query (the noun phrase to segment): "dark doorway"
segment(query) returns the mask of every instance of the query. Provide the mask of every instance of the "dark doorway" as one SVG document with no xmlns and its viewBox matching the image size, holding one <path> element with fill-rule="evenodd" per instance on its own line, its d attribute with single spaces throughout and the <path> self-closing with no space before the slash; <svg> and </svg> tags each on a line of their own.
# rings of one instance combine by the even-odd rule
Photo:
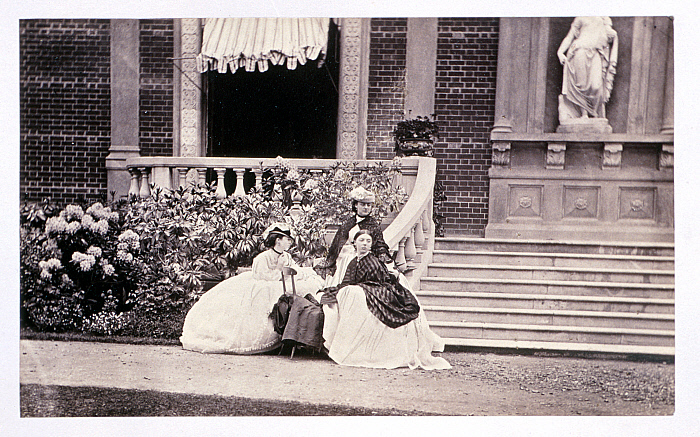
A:
<svg viewBox="0 0 700 437">
<path fill-rule="evenodd" d="M 331 22 L 329 42 L 325 63 L 319 68 L 317 61 L 310 61 L 290 71 L 286 66 L 270 66 L 266 72 L 248 72 L 243 69 L 223 74 L 216 72 L 207 72 L 208 98 L 208 156 L 235 157 L 335 158 L 338 104 L 337 88 L 339 65 L 338 61 L 337 30 Z"/>
</svg>

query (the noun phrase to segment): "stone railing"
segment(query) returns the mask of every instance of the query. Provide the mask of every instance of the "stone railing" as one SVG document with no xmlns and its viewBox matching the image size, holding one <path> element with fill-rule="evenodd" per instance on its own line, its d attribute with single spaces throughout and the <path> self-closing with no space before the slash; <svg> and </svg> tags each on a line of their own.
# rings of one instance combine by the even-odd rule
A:
<svg viewBox="0 0 700 437">
<path fill-rule="evenodd" d="M 403 270 L 413 290 L 418 290 L 420 277 L 426 273 L 428 266 L 432 259 L 434 243 L 433 200 L 434 187 L 436 176 L 436 162 L 434 158 L 421 157 L 413 159 L 418 159 L 418 170 L 416 179 L 409 199 L 400 212 L 384 232 L 385 241 L 392 248 L 397 248 L 396 263 L 399 270 Z M 406 268 L 401 267 L 405 261 Z"/>
<path fill-rule="evenodd" d="M 223 198 L 231 194 L 239 196 L 245 195 L 246 179 L 251 185 L 260 186 L 264 169 L 273 167 L 277 161 L 273 158 L 240 158 L 141 157 L 127 159 L 126 166 L 131 176 L 129 196 L 150 197 L 152 185 L 169 189 L 203 183 L 215 177 L 216 192 L 218 197 Z M 436 171 L 436 162 L 434 158 L 420 157 L 406 157 L 401 159 L 401 177 L 394 182 L 403 187 L 409 195 L 409 199 L 397 216 L 389 217 L 390 223 L 384 232 L 386 243 L 395 251 L 397 263 L 404 272 L 415 291 L 418 280 L 425 272 L 432 257 L 434 242 L 434 226 L 432 218 L 432 202 Z M 289 163 L 300 169 L 307 169 L 313 172 L 329 168 L 338 161 L 327 159 L 286 159 Z M 232 171 L 235 175 L 235 190 L 231 193 L 227 193 L 224 182 L 226 171 Z M 368 161 L 356 161 L 358 170 L 364 165 L 371 165 L 381 163 L 388 166 L 392 161 Z"/>
</svg>

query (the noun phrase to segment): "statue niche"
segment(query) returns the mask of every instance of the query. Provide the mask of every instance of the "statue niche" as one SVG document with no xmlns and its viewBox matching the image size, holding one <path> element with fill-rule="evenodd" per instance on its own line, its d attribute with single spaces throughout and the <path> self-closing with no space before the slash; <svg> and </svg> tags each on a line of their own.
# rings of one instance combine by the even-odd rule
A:
<svg viewBox="0 0 700 437">
<path fill-rule="evenodd" d="M 563 77 L 562 92 L 559 96 L 559 123 L 558 132 L 584 132 L 611 133 L 612 129 L 606 117 L 605 106 L 610 97 L 616 72 L 618 49 L 618 37 L 609 17 L 576 17 L 568 33 L 562 42 L 557 52 L 558 59 L 563 66 Z"/>
</svg>

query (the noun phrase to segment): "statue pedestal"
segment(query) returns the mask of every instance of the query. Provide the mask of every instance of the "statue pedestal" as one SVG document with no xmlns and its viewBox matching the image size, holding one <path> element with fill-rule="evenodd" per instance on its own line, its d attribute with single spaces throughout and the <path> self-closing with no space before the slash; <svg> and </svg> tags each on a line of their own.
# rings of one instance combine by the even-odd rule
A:
<svg viewBox="0 0 700 437">
<path fill-rule="evenodd" d="M 612 133 L 612 128 L 609 123 L 607 118 L 572 118 L 562 121 L 557 129 L 557 133 Z"/>
</svg>

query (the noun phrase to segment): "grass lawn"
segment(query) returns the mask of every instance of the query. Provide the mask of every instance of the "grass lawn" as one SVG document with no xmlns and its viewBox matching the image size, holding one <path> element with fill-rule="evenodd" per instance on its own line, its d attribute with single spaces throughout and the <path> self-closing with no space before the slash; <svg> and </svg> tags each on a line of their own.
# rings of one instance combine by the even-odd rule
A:
<svg viewBox="0 0 700 437">
<path fill-rule="evenodd" d="M 20 384 L 20 409 L 21 417 L 118 417 L 201 416 L 406 416 L 427 415 L 426 413 L 402 411 L 394 409 L 386 410 L 347 407 L 334 405 L 316 405 L 307 403 L 243 398 L 173 393 L 143 390 L 91 387 L 48 386 L 33 384 Z"/>
</svg>

